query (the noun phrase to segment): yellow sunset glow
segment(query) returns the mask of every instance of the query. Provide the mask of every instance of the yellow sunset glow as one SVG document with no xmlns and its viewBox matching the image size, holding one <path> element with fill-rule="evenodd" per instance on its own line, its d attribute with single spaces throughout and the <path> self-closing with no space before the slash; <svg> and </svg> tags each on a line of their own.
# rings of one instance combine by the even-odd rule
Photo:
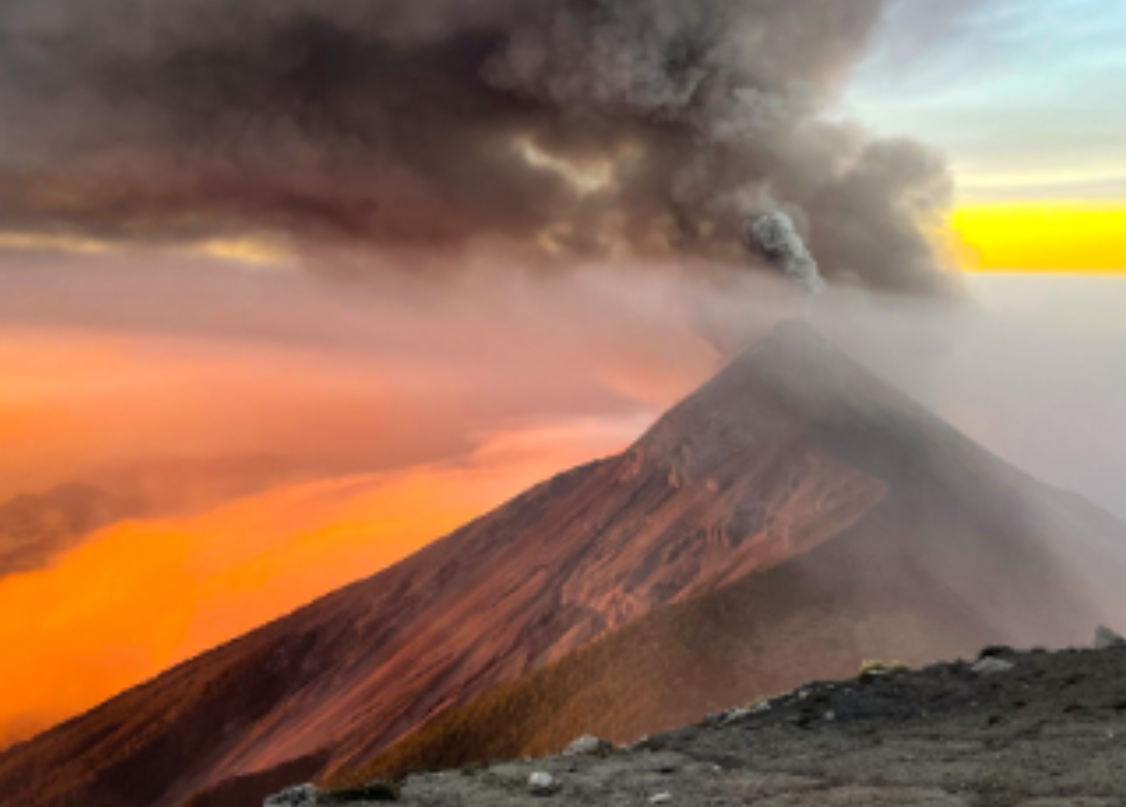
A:
<svg viewBox="0 0 1126 807">
<path fill-rule="evenodd" d="M 1096 204 L 1030 202 L 964 205 L 953 211 L 950 224 L 957 241 L 957 252 L 964 269 L 975 271 L 1126 273 L 1126 204 Z"/>
</svg>

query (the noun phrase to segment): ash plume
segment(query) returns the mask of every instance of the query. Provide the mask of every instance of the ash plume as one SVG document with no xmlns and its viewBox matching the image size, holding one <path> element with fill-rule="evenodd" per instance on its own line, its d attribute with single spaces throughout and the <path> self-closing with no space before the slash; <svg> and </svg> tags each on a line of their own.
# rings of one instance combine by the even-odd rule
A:
<svg viewBox="0 0 1126 807">
<path fill-rule="evenodd" d="M 817 264 L 798 233 L 791 218 L 783 212 L 777 211 L 754 218 L 747 223 L 745 236 L 748 247 L 759 252 L 793 281 L 812 293 L 817 294 L 825 291 L 825 284 Z"/>
<path fill-rule="evenodd" d="M 944 206 L 950 185 L 942 161 L 918 144 L 877 140 L 828 114 L 892 0 L 249 0 L 234 5 L 216 0 L 4 0 L 0 16 L 0 231 L 146 245 L 266 233 L 299 242 L 445 251 L 489 243 L 558 256 L 668 256 L 743 263 L 740 229 L 764 197 L 803 215 L 824 275 L 846 274 L 881 288 L 933 292 L 948 288 L 918 223 Z"/>
</svg>

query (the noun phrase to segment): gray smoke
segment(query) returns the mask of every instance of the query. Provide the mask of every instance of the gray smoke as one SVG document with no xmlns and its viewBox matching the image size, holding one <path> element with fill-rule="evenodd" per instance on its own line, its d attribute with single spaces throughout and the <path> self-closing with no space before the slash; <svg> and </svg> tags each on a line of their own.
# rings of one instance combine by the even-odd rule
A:
<svg viewBox="0 0 1126 807">
<path fill-rule="evenodd" d="M 828 114 L 849 71 L 863 55 L 890 0 L 245 0 L 0 0 L 0 232 L 41 233 L 141 244 L 260 234 L 301 242 L 449 251 L 484 242 L 560 257 L 673 256 L 739 263 L 743 222 L 766 199 L 802 214 L 825 275 L 845 274 L 882 288 L 938 293 L 949 288 L 919 225 L 945 206 L 950 185 L 942 161 L 916 143 L 877 140 Z"/>
<path fill-rule="evenodd" d="M 825 290 L 825 282 L 821 276 L 819 268 L 796 229 L 791 218 L 783 212 L 776 211 L 759 216 L 748 221 L 745 236 L 748 247 L 760 253 L 792 280 L 813 294 L 819 294 Z"/>
</svg>

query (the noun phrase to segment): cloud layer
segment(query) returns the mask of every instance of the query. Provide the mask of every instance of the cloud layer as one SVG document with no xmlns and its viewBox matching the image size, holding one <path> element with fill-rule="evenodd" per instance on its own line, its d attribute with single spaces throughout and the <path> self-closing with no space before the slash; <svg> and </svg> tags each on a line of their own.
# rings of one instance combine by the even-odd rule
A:
<svg viewBox="0 0 1126 807">
<path fill-rule="evenodd" d="M 745 218 L 780 208 L 794 219 L 828 277 L 851 275 L 878 287 L 933 292 L 949 288 L 949 278 L 939 272 L 919 224 L 945 205 L 950 187 L 941 159 L 911 141 L 878 141 L 830 115 L 841 83 L 862 55 L 890 0 L 427 0 L 254 0 L 234 6 L 214 0 L 162 3 L 139 0 L 9 0 L 0 6 L 0 231 L 116 241 L 165 243 L 263 234 L 299 242 L 432 250 L 500 243 L 537 256 L 680 255 L 750 263 L 739 238 Z"/>
</svg>

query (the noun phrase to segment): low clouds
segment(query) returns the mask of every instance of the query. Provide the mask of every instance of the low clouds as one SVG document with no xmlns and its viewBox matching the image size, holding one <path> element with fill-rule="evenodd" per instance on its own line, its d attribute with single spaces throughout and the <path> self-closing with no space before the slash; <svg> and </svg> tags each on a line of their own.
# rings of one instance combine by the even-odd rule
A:
<svg viewBox="0 0 1126 807">
<path fill-rule="evenodd" d="M 145 245 L 263 236 L 303 244 L 418 251 L 455 251 L 484 244 L 563 260 L 611 256 L 678 256 L 750 264 L 739 235 L 745 218 L 779 209 L 793 211 L 826 277 L 847 275 L 883 288 L 931 292 L 947 291 L 951 280 L 937 269 L 920 224 L 945 206 L 949 185 L 942 161 L 916 143 L 883 143 L 828 115 L 849 70 L 860 60 L 890 0 L 649 0 L 426 0 L 252 0 L 234 7 L 214 0 L 161 3 L 142 0 L 10 0 L 0 5 L 0 231 Z"/>
</svg>

